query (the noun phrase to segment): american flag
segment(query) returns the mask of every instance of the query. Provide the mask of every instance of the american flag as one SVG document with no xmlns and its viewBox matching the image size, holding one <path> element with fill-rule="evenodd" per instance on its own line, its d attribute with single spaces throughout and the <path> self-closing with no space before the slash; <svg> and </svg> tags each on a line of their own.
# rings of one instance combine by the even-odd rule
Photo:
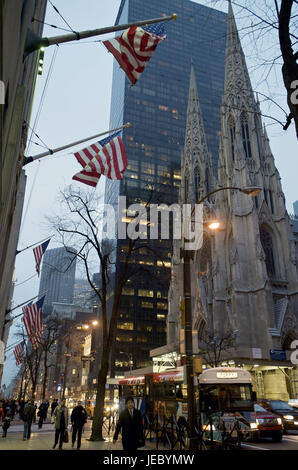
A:
<svg viewBox="0 0 298 470">
<path fill-rule="evenodd" d="M 110 40 L 103 41 L 103 43 L 108 50 L 112 53 L 122 69 L 123 69 L 132 84 L 136 83 L 144 69 L 147 63 L 153 54 L 158 44 L 166 38 L 165 25 L 163 22 L 142 27 L 134 26 L 129 28 L 123 32 L 121 36 L 115 38 Z"/>
<path fill-rule="evenodd" d="M 23 361 L 24 355 L 24 351 L 25 341 L 23 340 L 22 342 L 17 345 L 14 349 L 14 352 L 16 363 L 17 366 L 21 364 Z"/>
<path fill-rule="evenodd" d="M 39 245 L 33 249 L 33 251 L 36 263 L 36 270 L 39 276 L 40 272 L 40 265 L 42 257 L 47 248 L 50 241 L 50 239 Z"/>
<path fill-rule="evenodd" d="M 117 132 L 108 137 L 89 146 L 74 154 L 78 161 L 84 168 L 82 171 L 74 175 L 72 179 L 76 180 L 91 186 L 96 187 L 101 174 L 112 180 L 122 180 L 123 174 L 127 167 L 127 158 L 123 142 L 120 136 L 120 132 Z"/>
<path fill-rule="evenodd" d="M 33 350 L 37 348 L 41 341 L 42 331 L 42 306 L 44 301 L 45 295 L 35 303 L 28 304 L 27 306 L 23 307 L 24 316 L 23 317 L 23 321 L 30 341 L 31 341 Z"/>
</svg>

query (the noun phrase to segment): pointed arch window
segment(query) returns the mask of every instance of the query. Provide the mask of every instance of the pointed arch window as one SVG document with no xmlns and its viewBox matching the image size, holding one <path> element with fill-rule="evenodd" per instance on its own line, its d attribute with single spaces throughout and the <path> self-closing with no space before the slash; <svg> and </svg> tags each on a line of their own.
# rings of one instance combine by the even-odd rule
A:
<svg viewBox="0 0 298 470">
<path fill-rule="evenodd" d="M 205 180 L 206 193 L 208 194 L 210 191 L 209 176 L 209 171 L 207 167 L 205 173 L 205 178 L 206 182 Z"/>
<path fill-rule="evenodd" d="M 228 122 L 229 130 L 229 134 L 231 153 L 232 159 L 234 162 L 235 158 L 235 122 L 233 118 L 231 117 L 230 117 Z"/>
<path fill-rule="evenodd" d="M 251 148 L 250 137 L 249 132 L 248 121 L 246 113 L 242 113 L 241 118 L 241 128 L 243 145 L 245 152 L 246 158 L 250 158 L 252 157 Z"/>
<path fill-rule="evenodd" d="M 194 178 L 195 176 L 195 195 L 196 201 L 198 201 L 200 196 L 200 171 L 198 166 L 196 166 L 195 169 Z"/>
<path fill-rule="evenodd" d="M 185 201 L 189 200 L 188 199 L 189 193 L 189 171 L 188 168 L 185 172 L 184 182 L 185 184 Z"/>
<path fill-rule="evenodd" d="M 261 227 L 260 230 L 260 238 L 261 242 L 265 255 L 265 260 L 268 276 L 275 276 L 276 272 L 275 262 L 274 255 L 274 250 L 272 237 L 270 233 L 265 227 Z"/>
</svg>

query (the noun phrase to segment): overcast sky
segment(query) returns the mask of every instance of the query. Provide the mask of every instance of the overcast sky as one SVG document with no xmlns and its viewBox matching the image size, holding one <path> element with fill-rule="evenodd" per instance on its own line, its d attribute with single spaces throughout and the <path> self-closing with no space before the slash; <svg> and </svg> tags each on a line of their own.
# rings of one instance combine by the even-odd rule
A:
<svg viewBox="0 0 298 470">
<path fill-rule="evenodd" d="M 101 44 L 93 41 L 107 39 L 112 34 L 81 41 L 47 48 L 45 54 L 45 62 L 43 75 L 38 77 L 33 109 L 30 124 L 32 128 L 37 117 L 36 131 L 50 149 L 107 130 L 109 126 L 109 119 L 113 58 Z M 44 217 L 58 212 L 57 198 L 59 190 L 72 183 L 72 177 L 80 168 L 73 155 L 73 150 L 82 149 L 81 145 L 71 151 L 65 151 L 55 156 L 51 156 L 30 164 L 26 167 L 27 185 L 22 224 L 18 246 L 19 250 L 50 235 Z M 270 119 L 265 120 L 268 133 L 277 168 L 280 172 L 288 210 L 293 213 L 292 204 L 298 198 L 297 185 L 298 165 L 296 140 L 293 124 L 286 133 Z M 79 31 L 113 25 L 120 5 L 120 0 L 52 0 L 74 30 Z M 39 280 L 35 273 L 35 266 L 32 248 L 16 256 L 16 284 L 13 302 L 15 306 L 38 294 Z M 8 384 L 17 371 L 11 350 L 5 366 L 2 383 Z M 49 2 L 45 22 L 67 28 Z M 275 93 L 285 95 L 282 84 L 279 66 L 275 74 L 276 86 Z M 26 156 L 41 153 L 45 149 L 29 143 Z M 43 36 L 54 36 L 65 32 L 45 26 Z M 253 70 L 254 62 L 248 43 L 246 51 L 244 42 L 244 51 L 247 55 L 249 68 Z M 41 107 L 42 95 L 54 54 L 57 54 L 53 66 Z M 17 320 L 10 331 L 9 344 L 15 343 L 16 339 L 14 335 Z M 258 83 L 260 75 L 251 74 L 253 88 Z M 54 238 L 50 243 L 49 248 L 57 247 Z M 21 308 L 13 311 L 13 316 L 21 313 Z M 221 1 L 222 9 L 227 12 L 227 6 Z M 265 115 L 268 110 L 262 103 L 262 110 Z M 198 1 L 195 3 L 210 4 L 210 1 Z M 271 114 L 279 111 L 271 107 Z M 286 108 L 286 101 L 284 97 L 282 105 Z M 22 282 L 34 275 L 30 281 Z M 282 115 L 275 115 L 281 120 Z M 95 190 L 102 191 L 102 186 Z M 33 141 L 39 141 L 34 136 Z M 185 80 L 189 81 L 187 74 Z"/>
</svg>

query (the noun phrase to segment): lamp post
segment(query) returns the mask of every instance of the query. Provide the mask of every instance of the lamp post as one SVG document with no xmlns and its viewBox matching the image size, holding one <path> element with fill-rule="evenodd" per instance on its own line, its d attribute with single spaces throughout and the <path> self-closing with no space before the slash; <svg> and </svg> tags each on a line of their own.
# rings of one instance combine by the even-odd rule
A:
<svg viewBox="0 0 298 470">
<path fill-rule="evenodd" d="M 185 250 L 185 237 L 184 239 L 182 253 L 184 261 L 183 271 L 184 281 L 185 316 L 185 343 L 186 365 L 187 398 L 188 412 L 189 450 L 193 451 L 197 450 L 198 440 L 195 429 L 195 414 L 196 407 L 195 407 L 193 363 L 192 330 L 192 320 L 191 297 L 191 261 L 193 253 L 192 250 Z M 249 187 L 241 188 L 240 187 L 229 187 L 222 187 L 210 192 L 199 200 L 197 204 L 201 204 L 214 193 L 225 190 L 236 190 L 250 196 L 256 196 L 261 192 L 261 188 L 257 187 Z M 211 229 L 216 229 L 219 227 L 219 223 L 214 221 L 209 227 Z M 194 208 L 191 213 L 193 216 Z"/>
</svg>

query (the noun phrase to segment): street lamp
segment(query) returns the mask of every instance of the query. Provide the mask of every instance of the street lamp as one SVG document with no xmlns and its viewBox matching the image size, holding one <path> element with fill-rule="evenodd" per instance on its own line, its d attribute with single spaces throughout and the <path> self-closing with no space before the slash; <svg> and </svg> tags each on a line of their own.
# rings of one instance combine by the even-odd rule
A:
<svg viewBox="0 0 298 470">
<path fill-rule="evenodd" d="M 184 261 L 183 269 L 184 283 L 185 315 L 185 343 L 186 365 L 187 398 L 188 412 L 189 449 L 189 450 L 193 451 L 197 450 L 198 438 L 195 431 L 195 407 L 193 363 L 192 332 L 192 321 L 191 298 L 191 267 L 192 251 L 185 249 L 185 237 L 184 239 L 182 253 Z M 197 204 L 201 204 L 203 202 L 213 194 L 220 191 L 229 190 L 236 190 L 252 197 L 257 195 L 263 190 L 259 187 L 247 187 L 241 188 L 240 187 L 222 187 L 210 192 L 199 200 Z M 208 227 L 214 230 L 219 227 L 219 222 L 213 220 Z M 195 207 L 191 213 L 192 216 L 195 209 Z"/>
</svg>

